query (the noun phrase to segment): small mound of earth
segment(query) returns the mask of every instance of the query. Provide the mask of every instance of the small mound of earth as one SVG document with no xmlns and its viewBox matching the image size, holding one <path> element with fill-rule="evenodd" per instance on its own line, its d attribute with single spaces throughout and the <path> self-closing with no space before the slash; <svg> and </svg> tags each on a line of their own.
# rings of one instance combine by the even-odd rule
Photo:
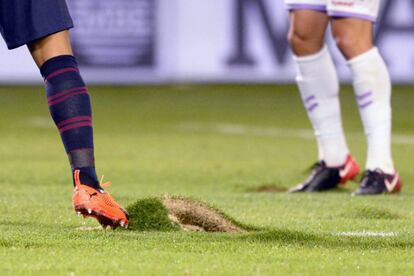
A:
<svg viewBox="0 0 414 276">
<path fill-rule="evenodd" d="M 266 193 L 283 193 L 287 191 L 288 189 L 284 187 L 282 187 L 272 184 L 265 184 L 258 187 L 248 189 L 247 192 L 251 192 Z"/>
<path fill-rule="evenodd" d="M 164 197 L 162 201 L 168 211 L 168 215 L 171 220 L 181 226 L 182 229 L 190 231 L 224 232 L 242 232 L 242 229 L 220 212 L 203 203 L 188 199 L 169 197 Z"/>
<path fill-rule="evenodd" d="M 152 198 L 139 200 L 127 207 L 130 217 L 129 229 L 143 231 L 172 231 L 177 230 L 194 231 L 217 232 L 229 232 L 234 233 L 247 231 L 236 222 L 221 212 L 211 207 L 205 203 L 185 198 L 165 196 L 164 198 Z"/>
</svg>

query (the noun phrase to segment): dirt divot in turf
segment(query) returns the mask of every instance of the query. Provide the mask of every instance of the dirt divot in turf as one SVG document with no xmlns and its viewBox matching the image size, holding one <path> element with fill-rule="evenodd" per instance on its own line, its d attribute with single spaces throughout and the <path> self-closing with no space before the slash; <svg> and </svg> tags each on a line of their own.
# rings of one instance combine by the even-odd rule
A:
<svg viewBox="0 0 414 276">
<path fill-rule="evenodd" d="M 162 198 L 151 198 L 139 200 L 127 207 L 130 217 L 129 227 L 131 230 L 144 231 L 175 231 L 179 230 L 190 231 L 219 232 L 226 232 L 235 233 L 244 232 L 247 230 L 234 220 L 218 210 L 209 206 L 209 204 L 186 198 L 166 196 Z"/>
<path fill-rule="evenodd" d="M 230 219 L 227 216 L 204 203 L 195 201 L 190 199 L 169 197 L 168 196 L 163 198 L 163 202 L 169 212 L 169 218 L 174 222 L 179 224 L 182 229 L 190 231 L 224 232 L 241 232 L 244 230 L 239 226 L 238 226 Z"/>
<path fill-rule="evenodd" d="M 263 185 L 256 187 L 250 188 L 245 191 L 249 192 L 266 193 L 283 193 L 287 192 L 288 189 L 284 187 L 281 187 L 277 185 L 273 184 L 263 184 Z"/>
</svg>

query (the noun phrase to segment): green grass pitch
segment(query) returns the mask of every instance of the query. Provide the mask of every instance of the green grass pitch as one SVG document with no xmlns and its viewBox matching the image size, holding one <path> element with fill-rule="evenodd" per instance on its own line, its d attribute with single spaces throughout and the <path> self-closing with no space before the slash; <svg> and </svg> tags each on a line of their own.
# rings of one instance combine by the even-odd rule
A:
<svg viewBox="0 0 414 276">
<path fill-rule="evenodd" d="M 42 87 L 0 87 L 0 93 L 0 274 L 99 275 L 105 274 L 178 275 L 271 275 L 297 274 L 330 275 L 335 274 L 412 275 L 414 271 L 414 152 L 414 87 L 396 87 L 393 99 L 395 134 L 393 148 L 396 164 L 405 183 L 402 195 L 354 198 L 349 195 L 358 185 L 352 182 L 345 188 L 330 193 L 291 195 L 280 192 L 306 178 L 304 171 L 316 160 L 316 150 L 309 124 L 294 86 L 185 85 L 181 86 L 119 87 L 91 87 L 94 112 L 96 155 L 98 172 L 114 183 L 108 190 L 125 206 L 141 198 L 161 196 L 165 194 L 195 198 L 209 203 L 242 223 L 256 227 L 261 230 L 238 234 L 171 231 L 81 231 L 80 227 L 96 227 L 97 222 L 77 217 L 71 207 L 72 186 L 66 157 L 57 132 L 49 117 Z M 342 111 L 349 144 L 354 156 L 363 165 L 365 161 L 366 144 L 352 92 L 349 87 L 342 90 Z M 275 187 L 276 193 L 255 192 L 261 186 Z"/>
</svg>

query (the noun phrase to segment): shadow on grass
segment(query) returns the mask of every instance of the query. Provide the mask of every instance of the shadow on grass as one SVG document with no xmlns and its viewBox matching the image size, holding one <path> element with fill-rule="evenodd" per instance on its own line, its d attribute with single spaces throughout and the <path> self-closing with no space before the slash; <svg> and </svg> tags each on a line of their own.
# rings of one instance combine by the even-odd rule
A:
<svg viewBox="0 0 414 276">
<path fill-rule="evenodd" d="M 20 239 L 12 238 L 7 239 L 5 238 L 0 237 L 0 248 L 20 248 L 27 249 L 32 248 L 30 249 L 41 248 L 50 248 L 52 245 L 50 243 L 46 244 L 47 243 L 33 241 Z"/>
<path fill-rule="evenodd" d="M 265 184 L 255 187 L 251 187 L 246 189 L 245 191 L 249 193 L 284 193 L 288 191 L 288 189 L 287 188 L 280 185 L 275 184 L 271 183 L 265 183 Z"/>
<path fill-rule="evenodd" d="M 354 207 L 350 208 L 344 212 L 343 211 L 343 216 L 346 217 L 354 219 L 364 219 L 362 220 L 371 219 L 376 219 L 374 220 L 381 219 L 389 220 L 400 219 L 404 217 L 400 214 L 384 207 L 362 206 L 358 206 L 360 207 Z"/>
<path fill-rule="evenodd" d="M 216 233 L 206 233 L 204 232 L 186 235 L 182 235 L 183 242 L 190 241 L 204 242 L 215 241 L 225 242 L 232 241 L 254 243 L 264 243 L 304 247 L 313 248 L 342 248 L 359 250 L 366 249 L 397 248 L 405 249 L 408 248 L 414 248 L 414 240 L 408 235 L 383 237 L 379 236 L 339 236 L 332 233 L 319 233 L 285 229 L 260 228 L 238 222 L 218 209 L 210 206 L 210 210 L 214 210 L 215 214 L 219 215 L 224 219 L 244 230 L 237 233 L 226 233 L 222 234 Z M 137 232 L 180 232 L 173 222 L 169 220 L 169 213 L 164 204 L 160 198 L 147 198 L 136 202 L 128 207 L 130 214 L 131 229 Z M 347 215 L 358 218 L 359 213 L 362 219 L 397 219 L 401 216 L 386 209 L 385 209 L 364 206 L 360 208 L 353 208 L 347 211 Z M 132 236 L 126 238 L 135 238 Z"/>
<path fill-rule="evenodd" d="M 350 189 L 345 187 L 338 187 L 336 188 L 335 188 L 331 190 L 322 192 L 323 193 L 335 193 L 350 194 L 354 191 Z"/>
<path fill-rule="evenodd" d="M 286 229 L 275 229 L 241 235 L 233 238 L 240 241 L 262 243 L 271 243 L 283 245 L 292 245 L 311 248 L 342 248 L 359 250 L 364 249 L 378 249 L 389 248 L 410 249 L 414 248 L 414 243 L 413 238 L 408 236 L 392 237 L 368 237 L 346 236 L 336 236 L 332 234 L 321 234 L 309 233 Z"/>
<path fill-rule="evenodd" d="M 255 187 L 250 187 L 246 189 L 245 188 L 245 192 L 250 193 L 265 193 L 274 194 L 287 193 L 289 189 L 283 186 L 274 184 L 265 184 Z M 351 194 L 352 191 L 350 189 L 343 187 L 337 187 L 337 188 L 327 191 L 322 191 L 317 193 L 319 194 L 324 193 L 332 193 L 332 194 L 336 193 Z"/>
<path fill-rule="evenodd" d="M 414 240 L 412 236 L 406 235 L 387 237 L 372 237 L 350 236 L 340 236 L 330 233 L 309 233 L 301 231 L 286 229 L 262 229 L 261 231 L 240 233 L 217 233 L 195 232 L 184 232 L 180 231 L 168 232 L 145 232 L 123 231 L 117 232 L 123 237 L 120 239 L 132 242 L 137 241 L 149 236 L 156 236 L 160 243 L 167 244 L 173 240 L 175 244 L 193 244 L 201 247 L 207 243 L 242 243 L 250 244 L 254 243 L 268 245 L 274 245 L 282 247 L 293 246 L 298 248 L 333 249 L 354 250 L 358 251 L 363 250 L 400 249 L 402 250 L 407 249 L 412 250 L 414 247 Z"/>
<path fill-rule="evenodd" d="M 23 231 L 25 230 L 23 229 L 36 229 L 37 232 L 48 231 L 52 231 L 56 230 L 57 224 L 51 224 L 35 221 L 29 221 L 7 220 L 0 220 L 0 226 L 4 227 L 11 229 L 16 232 Z M 73 229 L 73 226 L 65 225 L 60 225 L 58 226 L 60 229 L 64 229 L 69 230 Z"/>
</svg>

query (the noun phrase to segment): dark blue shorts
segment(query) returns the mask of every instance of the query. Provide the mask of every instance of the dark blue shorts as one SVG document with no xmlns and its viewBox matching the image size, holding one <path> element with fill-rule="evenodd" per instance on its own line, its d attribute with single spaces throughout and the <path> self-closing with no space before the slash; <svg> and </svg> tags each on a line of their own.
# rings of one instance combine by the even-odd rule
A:
<svg viewBox="0 0 414 276">
<path fill-rule="evenodd" d="M 7 44 L 9 49 L 13 49 L 49 35 L 65 30 L 69 29 L 73 27 L 73 23 L 68 10 L 65 0 L 0 0 L 0 31 Z"/>
</svg>

